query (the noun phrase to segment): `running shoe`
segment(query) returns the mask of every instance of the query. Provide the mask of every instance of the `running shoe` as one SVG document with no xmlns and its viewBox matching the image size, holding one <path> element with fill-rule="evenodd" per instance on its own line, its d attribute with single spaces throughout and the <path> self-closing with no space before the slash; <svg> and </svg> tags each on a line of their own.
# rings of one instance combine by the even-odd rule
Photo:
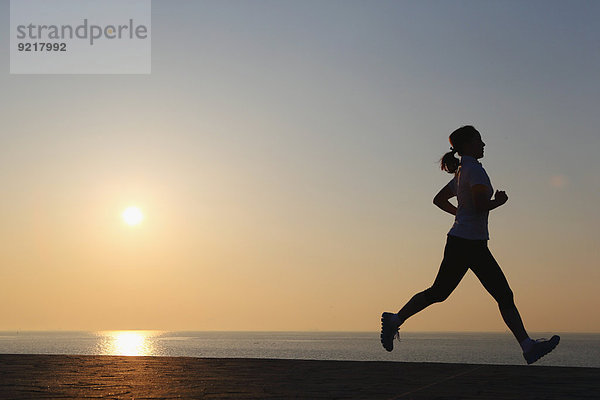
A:
<svg viewBox="0 0 600 400">
<path fill-rule="evenodd" d="M 381 319 L 381 330 L 380 339 L 383 346 L 390 353 L 393 349 L 393 342 L 395 338 L 399 338 L 399 326 L 393 322 L 392 318 L 394 315 L 393 313 L 383 312 Z"/>
<path fill-rule="evenodd" d="M 560 338 L 557 334 L 548 339 L 539 339 L 535 340 L 530 350 L 523 353 L 523 355 L 528 365 L 533 363 L 550 352 L 559 344 Z"/>
</svg>

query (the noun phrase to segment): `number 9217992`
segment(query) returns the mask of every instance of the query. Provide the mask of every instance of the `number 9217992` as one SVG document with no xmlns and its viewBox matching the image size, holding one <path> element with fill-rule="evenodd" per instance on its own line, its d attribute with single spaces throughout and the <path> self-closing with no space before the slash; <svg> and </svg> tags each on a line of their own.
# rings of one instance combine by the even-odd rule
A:
<svg viewBox="0 0 600 400">
<path fill-rule="evenodd" d="M 24 43 L 18 43 L 17 47 L 18 51 L 31 52 L 44 52 L 67 51 L 66 43 L 37 42 L 31 43 L 28 42 Z"/>
</svg>

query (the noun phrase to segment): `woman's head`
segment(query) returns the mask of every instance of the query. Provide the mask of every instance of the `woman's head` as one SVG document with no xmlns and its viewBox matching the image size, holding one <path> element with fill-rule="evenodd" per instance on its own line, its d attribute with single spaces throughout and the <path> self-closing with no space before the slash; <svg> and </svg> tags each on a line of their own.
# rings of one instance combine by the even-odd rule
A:
<svg viewBox="0 0 600 400">
<path fill-rule="evenodd" d="M 455 173 L 457 170 L 460 163 L 460 160 L 453 155 L 457 153 L 461 156 L 468 155 L 478 159 L 483 157 L 483 147 L 486 145 L 482 142 L 480 133 L 471 125 L 467 125 L 457 129 L 451 133 L 449 139 L 451 146 L 451 151 L 445 154 L 440 161 L 441 169 L 450 173 Z"/>
</svg>

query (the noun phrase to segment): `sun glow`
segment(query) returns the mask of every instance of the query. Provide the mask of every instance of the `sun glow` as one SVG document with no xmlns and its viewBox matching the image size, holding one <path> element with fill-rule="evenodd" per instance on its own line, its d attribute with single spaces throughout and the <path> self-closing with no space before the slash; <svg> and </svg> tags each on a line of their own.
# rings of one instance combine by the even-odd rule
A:
<svg viewBox="0 0 600 400">
<path fill-rule="evenodd" d="M 152 331 L 109 331 L 107 332 L 102 332 L 103 339 L 100 350 L 102 354 L 133 356 L 141 356 L 153 354 L 153 347 L 151 338 L 157 335 Z"/>
<path fill-rule="evenodd" d="M 140 224 L 144 217 L 142 212 L 139 208 L 134 206 L 130 206 L 123 211 L 122 216 L 123 219 L 125 223 L 131 226 L 137 225 Z"/>
</svg>

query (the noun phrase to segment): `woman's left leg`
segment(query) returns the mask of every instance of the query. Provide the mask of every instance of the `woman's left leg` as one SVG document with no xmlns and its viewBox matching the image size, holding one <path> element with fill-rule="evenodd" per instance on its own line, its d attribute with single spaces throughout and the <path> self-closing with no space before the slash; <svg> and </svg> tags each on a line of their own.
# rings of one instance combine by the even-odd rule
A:
<svg viewBox="0 0 600 400">
<path fill-rule="evenodd" d="M 480 247 L 474 261 L 474 265 L 471 268 L 482 284 L 497 302 L 503 319 L 519 343 L 529 338 L 513 298 L 513 293 L 504 274 L 486 244 Z"/>
<path fill-rule="evenodd" d="M 523 351 L 523 355 L 527 363 L 530 364 L 552 351 L 558 344 L 560 340 L 559 336 L 555 335 L 549 339 L 540 339 L 533 341 L 528 335 L 523 325 L 521 318 L 513 300 L 513 294 L 503 273 L 496 261 L 487 247 L 487 243 L 478 248 L 476 264 L 471 267 L 483 285 L 498 303 L 503 319 L 519 343 Z"/>
</svg>

